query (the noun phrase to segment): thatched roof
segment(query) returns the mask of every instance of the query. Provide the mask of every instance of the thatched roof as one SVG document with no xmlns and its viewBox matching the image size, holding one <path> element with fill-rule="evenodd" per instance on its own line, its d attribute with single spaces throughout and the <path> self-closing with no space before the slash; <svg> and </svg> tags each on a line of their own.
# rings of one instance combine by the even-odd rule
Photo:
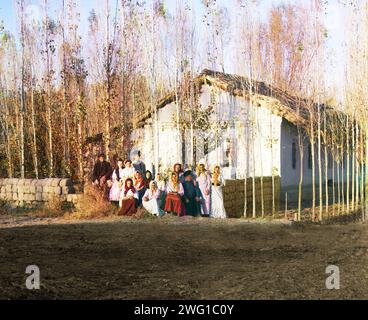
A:
<svg viewBox="0 0 368 320">
<path fill-rule="evenodd" d="M 296 125 L 306 126 L 309 118 L 309 112 L 307 108 L 308 100 L 293 96 L 286 92 L 278 88 L 259 81 L 249 81 L 249 78 L 237 75 L 220 72 L 204 69 L 197 77 L 193 79 L 196 90 L 200 90 L 204 84 L 210 85 L 231 93 L 233 96 L 240 96 L 252 101 L 254 105 L 267 108 L 275 114 L 283 118 Z M 158 101 L 157 108 L 160 109 L 171 103 L 176 101 L 178 95 L 174 92 L 170 92 Z M 142 123 L 152 116 L 150 111 L 138 118 L 138 122 Z"/>
<path fill-rule="evenodd" d="M 295 125 L 299 125 L 303 127 L 308 131 L 310 122 L 310 112 L 308 108 L 317 109 L 317 104 L 309 100 L 294 96 L 285 91 L 273 86 L 260 81 L 250 81 L 247 77 L 204 69 L 198 76 L 193 79 L 195 91 L 199 93 L 203 85 L 207 85 L 214 86 L 222 90 L 229 92 L 233 95 L 243 97 L 251 101 L 254 105 L 268 109 L 274 114 L 283 118 Z M 178 94 L 174 91 L 167 94 L 158 101 L 156 108 L 160 109 L 173 102 L 178 98 Z M 139 115 L 136 119 L 136 127 L 141 127 L 151 116 L 152 111 L 149 110 L 144 113 Z M 335 116 L 342 113 L 322 104 L 318 104 L 320 109 L 326 109 L 328 116 Z M 88 142 L 94 142 L 102 140 L 102 134 L 89 138 Z"/>
</svg>

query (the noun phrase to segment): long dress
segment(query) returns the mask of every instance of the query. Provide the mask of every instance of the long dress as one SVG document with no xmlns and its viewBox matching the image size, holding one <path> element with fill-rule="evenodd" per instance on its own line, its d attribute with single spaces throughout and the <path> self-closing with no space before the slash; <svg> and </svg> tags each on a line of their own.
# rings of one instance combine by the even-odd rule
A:
<svg viewBox="0 0 368 320">
<path fill-rule="evenodd" d="M 159 180 L 161 181 L 156 181 L 158 189 L 160 190 L 159 206 L 162 210 L 164 208 L 166 196 L 166 184 L 164 180 Z"/>
<path fill-rule="evenodd" d="M 222 187 L 223 183 L 223 179 L 221 175 L 220 175 L 218 179 L 218 184 L 220 185 L 214 185 L 213 181 L 212 180 L 211 197 L 211 208 L 210 217 L 217 218 L 226 218 L 226 212 L 224 207 L 223 196 Z"/>
<path fill-rule="evenodd" d="M 184 191 L 183 186 L 179 181 L 178 184 L 178 189 L 175 189 L 171 182 L 170 181 L 167 185 L 167 193 L 164 210 L 166 212 L 173 212 L 177 214 L 179 216 L 184 216 L 185 214 L 185 209 L 184 204 L 182 200 L 182 196 L 184 195 Z"/>
<path fill-rule="evenodd" d="M 153 190 L 147 189 L 143 197 L 143 203 L 142 201 L 143 206 L 147 211 L 153 215 L 159 216 L 157 215 L 162 215 L 162 213 L 159 207 L 160 190 L 158 189 L 154 192 L 151 191 Z M 149 200 L 145 201 L 145 199 L 146 198 Z"/>
<path fill-rule="evenodd" d="M 110 190 L 109 196 L 109 200 L 112 201 L 116 202 L 120 200 L 121 189 L 121 185 L 118 178 L 122 179 L 121 178 L 123 175 L 123 170 L 125 169 L 119 168 L 118 175 L 117 174 L 116 170 L 113 171 L 112 178 L 112 186 Z M 119 178 L 118 176 L 119 174 Z"/>
<path fill-rule="evenodd" d="M 137 212 L 136 199 L 138 198 L 138 194 L 137 193 L 133 193 L 132 190 L 128 190 L 127 194 L 124 194 L 124 190 L 122 190 L 120 199 L 119 204 L 120 208 L 118 212 L 119 217 L 120 216 L 130 216 L 136 213 Z"/>
<path fill-rule="evenodd" d="M 210 211 L 211 201 L 211 196 L 210 192 L 211 188 L 211 179 L 209 174 L 201 173 L 197 178 L 197 183 L 199 188 L 201 192 L 202 199 L 201 204 L 201 214 L 204 215 L 209 215 Z"/>
<path fill-rule="evenodd" d="M 185 181 L 183 182 L 184 194 L 185 204 L 186 214 L 189 215 L 193 216 L 197 216 L 199 212 L 199 204 L 196 200 L 196 197 L 200 198 L 200 193 L 199 189 L 195 186 L 194 181 Z"/>
<path fill-rule="evenodd" d="M 136 189 L 138 194 L 137 203 L 137 207 L 140 207 L 142 204 L 142 200 L 144 195 L 146 191 L 145 183 L 144 180 L 140 180 L 142 181 L 136 181 L 135 185 L 134 183 L 134 188 Z"/>
</svg>

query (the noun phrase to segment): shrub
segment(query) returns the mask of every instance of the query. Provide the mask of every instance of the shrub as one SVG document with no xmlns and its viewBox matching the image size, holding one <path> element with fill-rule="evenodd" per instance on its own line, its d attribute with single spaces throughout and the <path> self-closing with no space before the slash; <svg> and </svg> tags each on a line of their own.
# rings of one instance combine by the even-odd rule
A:
<svg viewBox="0 0 368 320">
<path fill-rule="evenodd" d="M 73 212 L 66 214 L 65 218 L 85 219 L 100 218 L 115 214 L 117 208 L 112 204 L 104 199 L 103 194 L 96 188 L 93 185 L 89 184 L 84 187 L 84 194 L 80 197 L 75 205 L 75 209 Z"/>
</svg>

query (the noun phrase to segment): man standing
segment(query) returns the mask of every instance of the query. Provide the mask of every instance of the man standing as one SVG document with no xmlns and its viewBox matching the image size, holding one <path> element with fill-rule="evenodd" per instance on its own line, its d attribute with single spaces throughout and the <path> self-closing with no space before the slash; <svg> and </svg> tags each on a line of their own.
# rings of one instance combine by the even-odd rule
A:
<svg viewBox="0 0 368 320">
<path fill-rule="evenodd" d="M 199 214 L 200 194 L 200 192 L 198 188 L 194 183 L 192 173 L 189 169 L 183 174 L 184 178 L 183 186 L 184 190 L 184 197 L 186 212 L 187 215 L 196 216 Z"/>
<path fill-rule="evenodd" d="M 93 185 L 97 187 L 101 190 L 102 190 L 104 198 L 108 200 L 108 189 L 107 182 L 110 178 L 112 171 L 112 169 L 110 163 L 105 160 L 105 156 L 102 152 L 98 157 L 98 159 L 94 166 L 93 171 L 92 177 Z"/>
<path fill-rule="evenodd" d="M 146 169 L 146 167 L 143 161 L 140 160 L 141 155 L 140 151 L 137 151 L 137 152 L 134 156 L 133 166 L 135 170 L 136 171 L 140 171 L 142 175 L 145 175 Z"/>
</svg>

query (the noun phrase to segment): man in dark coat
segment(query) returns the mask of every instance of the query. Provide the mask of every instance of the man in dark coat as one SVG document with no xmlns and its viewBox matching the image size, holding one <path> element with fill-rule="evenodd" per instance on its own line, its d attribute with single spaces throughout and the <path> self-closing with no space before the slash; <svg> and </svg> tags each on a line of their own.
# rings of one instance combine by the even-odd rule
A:
<svg viewBox="0 0 368 320">
<path fill-rule="evenodd" d="M 146 167 L 143 161 L 140 160 L 141 155 L 140 151 L 137 151 L 134 155 L 134 157 L 133 166 L 136 171 L 140 171 L 143 174 L 145 174 L 146 170 Z"/>
<path fill-rule="evenodd" d="M 102 192 L 105 199 L 108 199 L 108 189 L 107 182 L 110 178 L 112 173 L 112 169 L 110 163 L 105 160 L 105 156 L 104 154 L 100 154 L 97 161 L 94 166 L 93 171 L 92 177 L 93 185 L 99 188 Z"/>
<path fill-rule="evenodd" d="M 197 216 L 199 212 L 200 195 L 200 192 L 197 186 L 194 184 L 192 172 L 188 169 L 184 174 L 183 189 L 184 187 L 184 199 L 186 211 L 186 215 Z"/>
</svg>

